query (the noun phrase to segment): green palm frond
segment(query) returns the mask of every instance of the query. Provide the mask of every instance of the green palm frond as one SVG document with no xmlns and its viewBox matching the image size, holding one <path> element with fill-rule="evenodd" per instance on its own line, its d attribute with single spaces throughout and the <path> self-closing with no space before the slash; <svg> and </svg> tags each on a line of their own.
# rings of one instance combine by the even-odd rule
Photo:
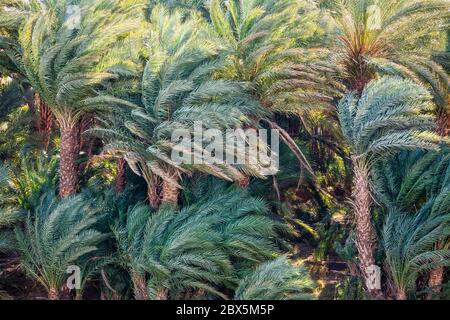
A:
<svg viewBox="0 0 450 320">
<path fill-rule="evenodd" d="M 339 85 L 333 82 L 331 78 L 324 77 L 323 69 L 313 62 L 310 53 L 299 45 L 294 39 L 302 38 L 302 32 L 310 27 L 311 21 L 303 2 L 286 0 L 280 1 L 243 1 L 239 0 L 227 1 L 222 7 L 222 2 L 218 0 L 212 0 L 209 9 L 211 20 L 211 36 L 220 46 L 219 54 L 226 63 L 223 68 L 219 71 L 218 76 L 223 78 L 249 82 L 251 86 L 251 90 L 260 100 L 267 110 L 287 114 L 300 114 L 309 108 L 318 108 L 331 105 L 332 93 Z M 301 11 L 303 15 L 300 20 Z"/>
<path fill-rule="evenodd" d="M 56 197 L 54 191 L 50 191 L 43 196 L 40 204 L 28 217 L 24 229 L 17 227 L 15 231 L 17 240 L 17 247 L 21 255 L 21 267 L 29 276 L 37 281 L 50 292 L 54 290 L 59 293 L 63 288 L 67 268 L 72 265 L 90 262 L 82 259 L 98 250 L 97 245 L 104 240 L 106 236 L 95 230 L 95 226 L 102 217 L 101 207 L 94 205 L 95 200 L 89 199 L 82 195 L 75 196 L 61 201 Z"/>
<path fill-rule="evenodd" d="M 414 149 L 418 148 L 436 150 L 439 138 L 428 130 L 434 128 L 433 118 L 426 115 L 430 108 L 430 95 L 425 88 L 406 80 L 394 77 L 384 77 L 370 83 L 359 98 L 353 93 L 348 94 L 340 103 L 338 107 L 339 115 L 342 131 L 355 155 L 369 159 L 381 156 L 404 149 Z"/>
<path fill-rule="evenodd" d="M 14 233 L 8 230 L 0 230 L 0 253 L 6 253 L 12 251 L 16 248 L 16 244 L 15 240 Z"/>
<path fill-rule="evenodd" d="M 334 59 L 332 63 L 337 65 L 339 77 L 343 79 L 349 89 L 361 91 L 367 82 L 374 78 L 376 72 L 386 75 L 394 75 L 413 80 L 427 88 L 433 95 L 437 108 L 437 113 L 447 106 L 448 76 L 442 68 L 434 62 L 430 48 L 437 50 L 429 42 L 436 33 L 448 29 L 450 3 L 445 0 L 433 0 L 429 1 L 419 0 L 369 0 L 365 1 L 355 0 L 340 0 L 338 4 L 338 9 L 336 13 L 336 20 L 341 31 L 341 36 L 337 38 L 336 46 L 332 48 Z"/>
<path fill-rule="evenodd" d="M 241 280 L 235 294 L 235 300 L 309 300 L 313 298 L 312 292 L 314 288 L 314 284 L 307 271 L 303 266 L 295 266 L 284 256 L 273 261 L 260 265 Z"/>
<path fill-rule="evenodd" d="M 76 2 L 81 11 L 81 20 L 79 26 L 72 27 L 66 23 L 68 18 L 67 7 L 73 3 L 69 1 L 50 2 L 45 4 L 34 0 L 19 30 L 18 45 L 15 56 L 19 57 L 20 73 L 26 77 L 33 87 L 50 107 L 57 120 L 63 123 L 68 122 L 76 122 L 85 111 L 87 98 L 93 97 L 110 82 L 116 80 L 123 75 L 127 61 L 117 59 L 113 60 L 109 49 L 113 48 L 118 39 L 127 35 L 135 27 L 139 27 L 141 11 L 138 6 L 123 7 L 118 0 L 106 7 L 103 1 L 94 2 L 86 1 Z"/>
<path fill-rule="evenodd" d="M 450 250 L 434 250 L 434 246 L 438 241 L 443 240 L 450 235 L 450 230 L 448 226 L 450 219 L 450 213 L 448 209 L 444 211 L 433 212 L 432 208 L 435 200 L 432 198 L 424 204 L 420 210 L 415 214 L 405 214 L 396 209 L 392 209 L 387 218 L 383 230 L 383 243 L 386 256 L 386 263 L 390 276 L 398 291 L 406 293 L 412 291 L 415 287 L 418 276 L 427 272 L 434 268 L 450 265 Z"/>
<path fill-rule="evenodd" d="M 430 198 L 435 198 L 436 209 L 439 205 L 437 199 L 441 199 L 445 202 L 446 189 L 449 187 L 450 157 L 448 147 L 442 146 L 440 152 L 416 151 L 405 151 L 388 158 L 384 159 L 375 167 L 374 174 L 374 179 L 378 196 L 384 205 L 388 207 L 398 207 L 409 212 L 420 206 Z"/>
<path fill-rule="evenodd" d="M 202 290 L 216 296 L 227 297 L 217 289 L 223 286 L 235 287 L 238 275 L 260 263 L 275 258 L 279 250 L 276 244 L 277 233 L 276 228 L 282 225 L 271 218 L 267 213 L 266 205 L 262 200 L 251 197 L 239 190 L 233 189 L 226 190 L 223 185 L 210 188 L 206 193 L 200 191 L 192 204 L 178 211 L 169 206 L 163 206 L 157 212 L 151 213 L 147 205 L 138 205 L 131 209 L 124 225 L 118 225 L 113 228 L 118 242 L 123 264 L 130 270 L 131 274 L 140 274 L 147 278 L 150 298 L 155 298 L 157 292 L 166 291 L 175 299 L 192 290 Z"/>
<path fill-rule="evenodd" d="M 142 75 L 142 87 L 137 95 L 140 99 L 132 109 L 118 110 L 109 117 L 104 117 L 104 122 L 101 127 L 90 131 L 106 140 L 105 152 L 125 158 L 135 173 L 144 177 L 150 187 L 154 184 L 155 178 L 178 185 L 173 177 L 175 172 L 181 173 L 185 172 L 202 171 L 230 181 L 239 179 L 242 175 L 239 171 L 246 171 L 260 177 L 258 166 L 240 168 L 229 165 L 199 164 L 200 165 L 178 164 L 171 160 L 171 154 L 177 146 L 172 139 L 172 133 L 177 129 L 183 129 L 193 133 L 195 123 L 202 123 L 204 129 L 224 129 L 240 127 L 250 122 L 255 115 L 260 117 L 266 114 L 262 107 L 247 91 L 244 83 L 231 80 L 215 80 L 212 76 L 223 64 L 216 56 L 216 46 L 206 39 L 201 27 L 204 22 L 198 17 L 183 17 L 179 10 L 169 14 L 166 8 L 158 5 L 151 11 L 149 39 L 147 45 L 147 60 Z M 202 150 L 206 140 L 180 151 L 192 156 Z"/>
<path fill-rule="evenodd" d="M 41 154 L 34 159 L 31 156 L 23 157 L 20 163 L 20 170 L 9 166 L 1 166 L 1 179 L 3 182 L 0 188 L 0 206 L 11 206 L 20 208 L 24 210 L 32 210 L 39 204 L 41 196 L 47 191 L 55 187 L 58 179 L 57 172 L 58 158 Z"/>
</svg>

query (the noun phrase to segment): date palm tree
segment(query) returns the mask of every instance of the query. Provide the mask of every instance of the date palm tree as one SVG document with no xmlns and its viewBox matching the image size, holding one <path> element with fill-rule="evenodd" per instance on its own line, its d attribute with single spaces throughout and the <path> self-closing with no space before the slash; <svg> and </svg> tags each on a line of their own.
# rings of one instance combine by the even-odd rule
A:
<svg viewBox="0 0 450 320">
<path fill-rule="evenodd" d="M 227 189 L 222 183 L 202 185 L 209 188 L 200 193 L 194 202 L 179 211 L 172 206 L 161 206 L 158 211 L 152 213 L 147 205 L 137 205 L 128 212 L 124 223 L 119 223 L 112 229 L 116 236 L 122 264 L 131 274 L 136 299 L 177 299 L 189 297 L 194 292 L 197 297 L 206 294 L 226 298 L 226 294 L 217 288 L 234 289 L 242 273 L 247 273 L 261 263 L 272 259 L 278 255 L 279 250 L 276 243 L 277 231 L 285 227 L 268 215 L 266 204 L 262 200 L 251 197 L 247 193 L 233 187 Z"/>
<path fill-rule="evenodd" d="M 97 92 L 108 83 L 117 79 L 125 70 L 126 63 L 118 60 L 114 61 L 107 55 L 108 51 L 120 37 L 126 36 L 133 27 L 140 22 L 140 10 L 135 6 L 127 6 L 116 1 L 108 4 L 104 1 L 91 2 L 53 1 L 48 2 L 32 1 L 33 9 L 27 16 L 19 32 L 16 63 L 40 97 L 47 104 L 55 118 L 60 130 L 61 143 L 60 162 L 60 186 L 59 190 L 61 197 L 68 197 L 77 191 L 77 161 L 79 149 L 79 123 L 84 114 L 105 105 L 105 98 L 98 99 Z M 71 14 L 70 5 L 78 5 L 80 17 Z"/>
<path fill-rule="evenodd" d="M 429 131 L 433 126 L 433 117 L 422 113 L 429 110 L 431 97 L 427 90 L 409 81 L 394 77 L 384 77 L 369 84 L 362 92 L 361 97 L 355 92 L 347 94 L 338 105 L 339 118 L 342 130 L 351 150 L 351 156 L 354 168 L 353 191 L 352 197 L 356 227 L 356 244 L 361 272 L 369 288 L 369 269 L 375 265 L 374 255 L 376 235 L 371 222 L 372 195 L 370 186 L 372 166 L 385 156 L 398 150 L 419 148 L 426 149 L 437 149 L 438 137 Z M 374 296 L 380 294 L 374 288 L 370 293 Z"/>
<path fill-rule="evenodd" d="M 85 266 L 94 262 L 85 258 L 97 250 L 97 245 L 107 237 L 103 234 L 97 231 L 94 227 L 102 217 L 102 206 L 94 206 L 95 201 L 83 195 L 78 195 L 61 200 L 56 198 L 53 190 L 46 193 L 42 198 L 38 207 L 30 213 L 26 222 L 25 228 L 16 227 L 17 247 L 21 255 L 21 267 L 27 274 L 38 282 L 47 290 L 49 299 L 56 300 L 60 298 L 60 294 L 64 291 L 63 287 L 67 274 L 67 268 L 72 265 Z"/>
<path fill-rule="evenodd" d="M 418 208 L 424 208 L 429 207 L 433 215 L 447 215 L 450 213 L 446 204 L 449 200 L 450 174 L 450 155 L 448 147 L 442 146 L 440 152 L 429 152 L 423 151 L 407 152 L 403 152 L 396 156 L 382 161 L 374 172 L 374 179 L 378 197 L 385 206 L 389 208 L 395 208 L 410 215 L 414 214 Z M 440 294 L 444 275 L 444 266 L 440 265 L 430 270 L 428 285 L 430 291 L 426 296 L 430 299 Z M 447 239 L 441 238 L 435 245 L 434 250 L 448 250 L 450 243 Z"/>
<path fill-rule="evenodd" d="M 406 300 L 409 292 L 415 289 L 417 278 L 421 275 L 429 273 L 433 269 L 450 265 L 450 250 L 443 248 L 439 250 L 434 249 L 435 244 L 440 241 L 445 240 L 450 234 L 449 221 L 450 223 L 450 214 L 445 204 L 448 199 L 448 187 L 445 194 L 441 194 L 439 198 L 432 198 L 423 205 L 417 213 L 403 213 L 396 209 L 392 209 L 387 217 L 382 234 L 382 240 L 386 256 L 386 264 L 388 268 L 390 277 L 395 286 L 396 292 L 396 298 L 399 300 Z"/>
<path fill-rule="evenodd" d="M 339 71 L 338 75 L 349 90 L 353 90 L 361 93 L 367 84 L 380 72 L 386 75 L 395 75 L 409 79 L 428 88 L 434 97 L 437 128 L 437 133 L 447 132 L 448 102 L 448 75 L 441 66 L 433 61 L 432 53 L 434 48 L 427 42 L 427 38 L 437 32 L 447 29 L 450 15 L 450 3 L 446 0 L 362 0 L 338 0 L 336 19 L 341 31 L 336 46 L 332 47 L 333 65 L 338 66 Z"/>
<path fill-rule="evenodd" d="M 162 202 L 177 205 L 180 187 L 179 181 L 183 172 L 188 174 L 198 170 L 231 181 L 239 179 L 242 175 L 238 168 L 249 174 L 261 177 L 259 166 L 251 164 L 236 168 L 228 164 L 179 164 L 171 158 L 173 150 L 192 156 L 201 152 L 203 143 L 193 141 L 193 147 L 180 150 L 172 139 L 173 132 L 177 129 L 187 130 L 192 135 L 196 122 L 201 123 L 204 129 L 218 129 L 239 128 L 251 122 L 250 115 L 264 113 L 258 102 L 245 92 L 241 83 L 223 80 L 214 80 L 211 76 L 220 62 L 214 59 L 215 51 L 202 37 L 202 20 L 198 18 L 186 19 L 177 11 L 169 15 L 164 7 L 158 6 L 152 10 L 148 48 L 148 59 L 143 72 L 141 92 L 132 100 L 136 105 L 132 110 L 118 111 L 105 119 L 104 125 L 91 131 L 104 139 L 107 143 L 104 148 L 105 153 L 124 157 L 132 170 L 146 180 L 148 187 L 148 195 L 151 206 L 155 208 Z"/>
<path fill-rule="evenodd" d="M 302 117 L 306 110 L 330 107 L 333 96 L 342 96 L 340 85 L 327 76 L 331 69 L 314 61 L 313 57 L 320 56 L 320 50 L 309 50 L 300 46 L 296 39 L 302 39 L 302 33 L 305 28 L 309 28 L 310 19 L 302 17 L 302 2 L 287 0 L 278 1 L 270 0 L 254 0 L 250 1 L 234 0 L 223 3 L 219 0 L 212 0 L 209 9 L 211 38 L 215 40 L 220 46 L 220 57 L 226 64 L 217 74 L 219 78 L 248 82 L 250 86 L 250 92 L 270 114 L 263 118 L 254 117 L 256 121 L 263 120 L 280 132 L 280 137 L 290 148 L 297 157 L 302 167 L 312 175 L 312 169 L 302 152 L 288 133 L 271 120 L 271 116 L 275 113 L 286 115 Z"/>
</svg>

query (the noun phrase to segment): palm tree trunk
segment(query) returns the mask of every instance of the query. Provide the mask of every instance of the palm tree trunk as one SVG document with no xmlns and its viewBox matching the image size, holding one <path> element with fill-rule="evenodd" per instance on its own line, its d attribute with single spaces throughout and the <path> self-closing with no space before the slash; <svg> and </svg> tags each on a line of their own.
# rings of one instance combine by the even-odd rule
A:
<svg viewBox="0 0 450 320">
<path fill-rule="evenodd" d="M 241 188 L 248 188 L 248 187 L 250 183 L 250 177 L 248 175 L 244 174 L 242 174 L 242 178 L 236 181 L 236 185 Z"/>
<path fill-rule="evenodd" d="M 131 276 L 134 288 L 134 295 L 136 300 L 148 300 L 148 296 L 147 283 L 144 275 L 140 274 L 136 272 L 132 272 Z"/>
<path fill-rule="evenodd" d="M 54 288 L 50 288 L 49 292 L 48 293 L 48 299 L 51 300 L 59 300 L 59 295 L 58 290 Z"/>
<path fill-rule="evenodd" d="M 174 206 L 175 207 L 179 206 L 178 205 L 179 190 L 179 186 L 176 184 L 167 180 L 163 180 L 162 183 L 162 196 L 161 200 L 162 204 L 169 204 Z M 176 172 L 172 174 L 171 174 L 170 178 L 174 181 L 178 181 L 178 173 Z"/>
<path fill-rule="evenodd" d="M 396 297 L 397 300 L 407 300 L 407 296 L 405 290 L 403 289 L 398 289 Z"/>
<path fill-rule="evenodd" d="M 374 253 L 375 249 L 375 240 L 376 238 L 371 219 L 371 211 L 372 201 L 369 184 L 369 171 L 366 164 L 363 160 L 353 157 L 354 173 L 352 197 L 356 222 L 356 245 L 358 252 L 359 266 L 367 288 L 370 295 L 374 298 L 378 298 L 380 295 L 380 290 L 372 288 L 371 282 L 370 271 L 371 267 L 375 265 Z"/>
<path fill-rule="evenodd" d="M 126 160 L 122 158 L 123 159 L 118 159 L 116 162 L 116 170 L 117 168 L 115 184 L 116 192 L 118 194 L 120 194 L 124 192 L 126 185 Z"/>
<path fill-rule="evenodd" d="M 156 293 L 156 300 L 168 300 L 168 290 L 165 288 L 159 288 Z"/>
<path fill-rule="evenodd" d="M 60 179 L 59 192 L 61 197 L 64 198 L 75 194 L 77 190 L 78 176 L 78 171 L 77 162 L 79 150 L 78 128 L 76 124 L 72 125 L 62 126 L 60 129 L 61 133 L 60 168 Z"/>
<path fill-rule="evenodd" d="M 154 209 L 158 209 L 160 205 L 161 200 L 158 191 L 158 186 L 155 184 L 153 184 L 148 186 L 148 192 L 147 190 L 150 207 Z"/>
<path fill-rule="evenodd" d="M 35 95 L 35 104 L 37 112 L 39 117 L 37 127 L 39 133 L 42 137 L 42 143 L 44 151 L 48 151 L 53 123 L 53 117 L 51 112 L 46 103 L 43 101 L 37 92 Z"/>
<path fill-rule="evenodd" d="M 442 137 L 446 137 L 449 135 L 450 125 L 450 116 L 447 111 L 443 110 L 437 117 L 436 121 L 437 123 L 437 134 L 441 136 Z"/>
<path fill-rule="evenodd" d="M 444 277 L 444 267 L 441 267 L 433 269 L 430 272 L 428 285 L 431 290 L 431 292 L 426 296 L 427 300 L 432 300 L 435 296 L 440 294 L 443 281 Z"/>
<path fill-rule="evenodd" d="M 165 204 L 170 204 L 176 207 L 178 205 L 179 187 L 174 184 L 167 181 L 163 181 L 162 186 L 162 197 L 161 202 Z"/>
</svg>

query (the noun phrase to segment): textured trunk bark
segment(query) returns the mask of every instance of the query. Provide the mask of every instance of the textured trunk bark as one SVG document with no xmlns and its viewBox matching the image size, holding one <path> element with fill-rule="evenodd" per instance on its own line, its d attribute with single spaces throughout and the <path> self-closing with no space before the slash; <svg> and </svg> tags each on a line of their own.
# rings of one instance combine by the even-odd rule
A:
<svg viewBox="0 0 450 320">
<path fill-rule="evenodd" d="M 436 120 L 437 124 L 437 128 L 436 130 L 438 135 L 439 135 L 442 137 L 446 137 L 449 135 L 450 125 L 450 116 L 447 111 L 442 111 L 441 114 L 439 114 Z"/>
<path fill-rule="evenodd" d="M 41 99 L 40 95 L 36 93 L 35 96 L 35 103 L 38 113 L 39 118 L 37 128 L 38 126 L 38 131 L 42 137 L 42 143 L 44 151 L 48 151 L 53 123 L 53 117 L 51 112 L 46 103 Z"/>
<path fill-rule="evenodd" d="M 64 198 L 72 195 L 76 193 L 77 189 L 78 177 L 78 171 L 77 162 L 79 150 L 78 141 L 79 143 L 78 134 L 78 129 L 77 125 L 66 127 L 61 127 L 61 139 L 60 162 L 60 179 L 59 192 L 61 197 Z"/>
<path fill-rule="evenodd" d="M 359 48 L 361 49 L 356 50 L 350 54 L 351 60 L 347 66 L 348 74 L 352 75 L 348 79 L 350 83 L 350 88 L 352 91 L 356 91 L 360 96 L 369 82 L 373 79 L 375 75 L 373 71 L 367 63 L 363 48 Z"/>
<path fill-rule="evenodd" d="M 250 177 L 248 175 L 242 174 L 242 178 L 237 181 L 236 180 L 236 185 L 241 188 L 247 188 L 249 186 L 250 182 Z"/>
<path fill-rule="evenodd" d="M 427 300 L 432 300 L 435 296 L 440 294 L 443 281 L 444 277 L 444 267 L 440 267 L 438 268 L 432 269 L 430 272 L 428 285 L 431 290 L 432 291 L 428 294 L 427 295 Z"/>
<path fill-rule="evenodd" d="M 381 292 L 377 289 L 371 289 L 370 284 L 372 280 L 370 276 L 370 268 L 375 265 L 374 253 L 375 251 L 375 240 L 376 238 L 371 219 L 371 211 L 372 201 L 369 184 L 369 172 L 365 162 L 359 159 L 353 158 L 354 170 L 354 175 L 352 197 L 356 222 L 356 246 L 358 251 L 359 265 L 361 272 L 366 284 L 368 291 L 373 298 L 379 298 Z"/>
<path fill-rule="evenodd" d="M 120 194 L 124 192 L 126 185 L 126 163 L 125 159 L 118 159 L 116 162 L 116 166 L 117 170 L 115 183 L 116 191 L 117 194 Z"/>
<path fill-rule="evenodd" d="M 179 189 L 177 185 L 172 183 L 165 180 L 162 183 L 162 195 L 161 202 L 164 204 L 168 204 L 172 205 L 176 207 L 178 206 L 178 203 Z M 175 180 L 176 176 L 176 175 L 172 176 Z"/>
<path fill-rule="evenodd" d="M 48 299 L 51 300 L 59 300 L 59 295 L 58 290 L 54 288 L 50 288 L 49 292 L 48 293 Z"/>
<path fill-rule="evenodd" d="M 403 289 L 398 289 L 396 297 L 397 300 L 407 300 L 407 296 L 405 290 Z"/>
<path fill-rule="evenodd" d="M 149 186 L 148 187 L 148 196 L 150 207 L 154 209 L 158 209 L 160 205 L 161 200 L 158 191 L 158 186 L 156 185 L 151 185 Z"/>
<path fill-rule="evenodd" d="M 134 292 L 135 300 L 148 300 L 148 296 L 147 283 L 144 275 L 133 272 L 131 276 L 134 288 Z"/>
<path fill-rule="evenodd" d="M 156 300 L 168 300 L 168 290 L 165 288 L 159 288 L 156 293 Z"/>
</svg>

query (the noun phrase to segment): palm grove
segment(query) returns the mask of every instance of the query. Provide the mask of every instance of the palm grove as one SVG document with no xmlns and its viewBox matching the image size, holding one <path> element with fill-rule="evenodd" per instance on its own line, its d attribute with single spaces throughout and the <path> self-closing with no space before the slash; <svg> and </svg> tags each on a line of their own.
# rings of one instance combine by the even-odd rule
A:
<svg viewBox="0 0 450 320">
<path fill-rule="evenodd" d="M 206 1 L 106 0 L 0 0 L 0 298 L 113 299 L 449 299 L 450 229 L 450 115 L 448 90 L 450 1 L 444 0 L 212 0 Z M 199 120 L 205 129 L 278 129 L 281 144 L 279 173 L 266 177 L 260 163 L 232 164 L 179 164 L 170 157 L 177 146 L 170 137 L 179 126 L 192 131 Z M 72 290 L 66 286 L 69 265 L 80 268 L 81 284 Z M 192 143 L 192 157 L 208 141 L 202 140 Z M 340 273 L 332 268 L 336 261 L 344 266 Z"/>
</svg>

